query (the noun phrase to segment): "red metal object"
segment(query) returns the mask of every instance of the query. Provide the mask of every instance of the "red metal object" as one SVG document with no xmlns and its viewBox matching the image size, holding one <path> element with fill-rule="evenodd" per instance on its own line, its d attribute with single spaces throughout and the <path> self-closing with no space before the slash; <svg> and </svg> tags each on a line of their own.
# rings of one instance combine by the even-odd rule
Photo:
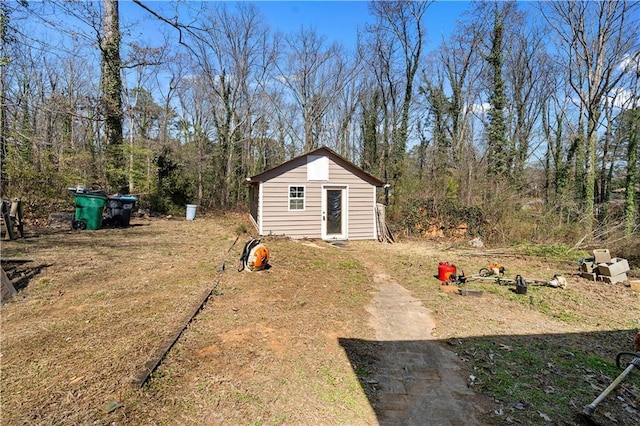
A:
<svg viewBox="0 0 640 426">
<path fill-rule="evenodd" d="M 447 262 L 440 262 L 438 268 L 438 279 L 443 282 L 447 282 L 451 281 L 451 275 L 456 275 L 456 266 Z"/>
</svg>

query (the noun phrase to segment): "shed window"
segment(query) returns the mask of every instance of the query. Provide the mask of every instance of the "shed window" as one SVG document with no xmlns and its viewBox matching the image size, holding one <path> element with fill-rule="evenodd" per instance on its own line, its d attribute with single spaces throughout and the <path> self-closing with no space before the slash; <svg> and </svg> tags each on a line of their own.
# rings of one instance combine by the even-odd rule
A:
<svg viewBox="0 0 640 426">
<path fill-rule="evenodd" d="M 289 210 L 304 210 L 305 192 L 305 186 L 289 186 Z"/>
</svg>

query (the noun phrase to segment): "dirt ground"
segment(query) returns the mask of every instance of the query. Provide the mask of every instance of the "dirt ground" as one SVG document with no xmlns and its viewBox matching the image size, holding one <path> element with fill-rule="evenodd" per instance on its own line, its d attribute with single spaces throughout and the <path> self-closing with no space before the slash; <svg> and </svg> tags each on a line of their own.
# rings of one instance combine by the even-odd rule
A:
<svg viewBox="0 0 640 426">
<path fill-rule="evenodd" d="M 615 353 L 631 349 L 629 338 L 640 328 L 640 294 L 625 286 L 588 282 L 575 275 L 577 264 L 571 261 L 529 257 L 504 249 L 470 249 L 463 244 L 406 241 L 391 245 L 374 242 L 351 242 L 339 247 L 322 242 L 270 237 L 263 239 L 271 251 L 271 269 L 257 273 L 237 272 L 239 254 L 252 229 L 242 215 L 198 216 L 197 220 L 133 218 L 129 228 L 74 231 L 63 229 L 25 229 L 27 238 L 2 242 L 2 264 L 19 291 L 15 298 L 1 308 L 1 422 L 9 424 L 385 424 L 379 378 L 387 367 L 385 354 L 420 350 L 435 350 L 429 344 L 435 342 L 458 366 L 446 373 L 469 383 L 461 401 L 474 400 L 475 416 L 481 424 L 538 423 L 573 424 L 569 419 L 600 393 L 620 371 L 615 368 Z M 583 354 L 597 366 L 580 367 L 580 381 L 586 381 L 586 394 L 556 388 L 548 391 L 552 400 L 567 396 L 568 401 L 548 409 L 533 401 L 514 402 L 498 387 L 488 387 L 490 377 L 520 348 L 573 354 L 569 363 L 575 367 Z M 567 290 L 533 286 L 525 298 L 491 282 L 470 282 L 465 288 L 483 291 L 482 297 L 466 297 L 441 291 L 435 277 L 438 261 L 448 261 L 474 272 L 496 260 L 523 276 L 547 279 L 559 272 L 569 279 Z M 407 291 L 433 322 L 427 336 L 406 339 L 400 331 L 391 348 L 372 325 L 371 308 L 380 289 L 380 273 Z M 640 417 L 640 384 L 635 374 L 598 409 L 596 420 L 604 424 L 613 418 L 617 424 L 636 424 Z M 132 384 L 163 347 L 177 336 L 177 340 L 142 387 Z M 180 330 L 210 291 L 211 297 L 180 335 Z M 543 368 L 560 377 L 563 365 L 546 362 Z M 540 371 L 539 380 L 551 383 L 547 371 Z M 522 365 L 534 365 L 528 357 Z"/>
</svg>

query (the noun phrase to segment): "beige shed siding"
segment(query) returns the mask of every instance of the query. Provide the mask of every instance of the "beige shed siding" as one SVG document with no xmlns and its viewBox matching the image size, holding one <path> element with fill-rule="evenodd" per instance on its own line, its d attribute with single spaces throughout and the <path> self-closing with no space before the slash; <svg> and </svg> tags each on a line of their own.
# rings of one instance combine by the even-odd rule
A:
<svg viewBox="0 0 640 426">
<path fill-rule="evenodd" d="M 348 186 L 348 233 L 347 238 L 352 240 L 361 239 L 375 239 L 374 216 L 374 186 L 354 174 L 336 163 L 329 156 L 329 181 L 325 182 L 307 181 L 306 157 L 302 157 L 299 161 L 295 161 L 287 170 L 279 175 L 271 176 L 263 176 L 262 187 L 262 234 L 287 235 L 296 238 L 321 238 L 322 230 L 321 214 L 322 202 L 322 186 Z M 305 187 L 305 211 L 288 211 L 288 194 L 290 185 Z"/>
<path fill-rule="evenodd" d="M 332 161 L 330 161 L 329 167 L 330 173 L 329 173 L 331 184 L 336 184 L 341 183 L 348 186 L 348 194 L 349 198 L 348 209 L 348 234 L 347 238 L 352 240 L 363 239 L 374 239 L 373 218 L 374 211 L 372 203 L 372 185 L 362 179 L 356 175 Z"/>
<path fill-rule="evenodd" d="M 263 211 L 267 212 L 263 218 L 263 234 L 287 235 L 296 238 L 320 238 L 320 221 L 321 197 L 318 193 L 319 183 L 315 182 L 307 182 L 306 158 L 303 158 L 291 165 L 292 167 L 280 175 L 275 176 L 263 183 Z M 305 186 L 305 207 L 303 211 L 289 211 L 288 206 L 289 186 Z"/>
<path fill-rule="evenodd" d="M 370 185 L 367 187 L 349 187 L 349 233 L 348 238 L 353 240 L 360 239 L 374 239 L 374 217 L 375 211 L 373 205 L 372 187 Z"/>
</svg>

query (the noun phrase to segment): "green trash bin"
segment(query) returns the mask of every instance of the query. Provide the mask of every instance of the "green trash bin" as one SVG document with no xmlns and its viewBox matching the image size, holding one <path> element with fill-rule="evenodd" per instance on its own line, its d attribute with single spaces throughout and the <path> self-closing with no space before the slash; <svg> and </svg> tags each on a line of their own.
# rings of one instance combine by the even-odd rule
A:
<svg viewBox="0 0 640 426">
<path fill-rule="evenodd" d="M 85 229 L 90 230 L 97 230 L 101 227 L 104 208 L 108 197 L 102 193 L 96 193 L 72 191 L 69 191 L 73 193 L 76 208 L 75 213 L 75 218 L 72 224 L 72 228 L 81 230 Z"/>
</svg>

